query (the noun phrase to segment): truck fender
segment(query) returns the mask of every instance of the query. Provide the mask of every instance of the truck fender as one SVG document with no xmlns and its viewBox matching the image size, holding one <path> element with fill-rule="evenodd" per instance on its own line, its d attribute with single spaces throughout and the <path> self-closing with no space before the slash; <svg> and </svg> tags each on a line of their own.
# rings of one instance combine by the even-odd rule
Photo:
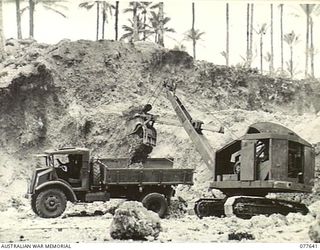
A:
<svg viewBox="0 0 320 250">
<path fill-rule="evenodd" d="M 62 181 L 56 180 L 58 181 L 51 181 L 44 183 L 40 185 L 36 188 L 36 191 L 40 191 L 42 189 L 50 187 L 57 187 L 61 189 L 65 192 L 66 195 L 68 200 L 72 202 L 78 201 L 77 200 L 77 198 L 74 192 L 70 186 Z"/>
</svg>

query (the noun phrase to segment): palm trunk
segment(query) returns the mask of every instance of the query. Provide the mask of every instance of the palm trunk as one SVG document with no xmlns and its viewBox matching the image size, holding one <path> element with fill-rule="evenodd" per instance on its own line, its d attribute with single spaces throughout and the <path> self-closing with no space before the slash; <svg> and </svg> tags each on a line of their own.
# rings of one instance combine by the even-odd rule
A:
<svg viewBox="0 0 320 250">
<path fill-rule="evenodd" d="M 261 34 L 260 37 L 260 69 L 262 75 L 263 73 L 263 34 Z"/>
<path fill-rule="evenodd" d="M 138 24 L 137 7 L 137 2 L 133 2 L 133 41 L 139 41 L 139 37 Z"/>
<path fill-rule="evenodd" d="M 250 24 L 250 44 L 249 51 L 250 49 L 249 58 L 249 66 L 251 66 L 253 55 L 252 51 L 253 47 L 253 20 L 254 8 L 254 4 L 251 4 L 251 9 Z"/>
<path fill-rule="evenodd" d="M 159 4 L 159 23 L 160 21 L 159 30 L 159 45 L 164 46 L 164 26 L 163 22 L 164 14 L 164 4 L 165 3 L 161 2 Z"/>
<path fill-rule="evenodd" d="M 34 11 L 35 5 L 34 0 L 29 0 L 29 36 L 30 38 L 34 38 Z"/>
<path fill-rule="evenodd" d="M 191 30 L 192 34 L 193 50 L 193 57 L 195 61 L 196 59 L 196 40 L 194 36 L 195 34 L 195 5 L 193 1 L 192 4 L 192 26 Z"/>
<path fill-rule="evenodd" d="M 292 79 L 293 77 L 293 47 L 291 44 L 290 49 L 290 75 Z"/>
<path fill-rule="evenodd" d="M 22 39 L 21 21 L 20 5 L 20 0 L 16 0 L 16 13 L 17 29 L 17 37 L 18 39 Z"/>
<path fill-rule="evenodd" d="M 143 41 L 147 40 L 146 39 L 146 20 L 147 22 L 146 11 L 143 16 Z"/>
<path fill-rule="evenodd" d="M 311 16 L 310 19 L 310 53 L 311 69 L 311 77 L 313 78 L 315 77 L 314 72 L 314 52 L 313 35 L 313 21 Z"/>
<path fill-rule="evenodd" d="M 104 39 L 105 33 L 105 27 L 106 17 L 105 10 L 104 10 L 102 18 L 102 39 Z"/>
<path fill-rule="evenodd" d="M 281 47 L 281 73 L 283 73 L 284 62 L 283 51 L 283 4 L 280 4 L 280 31 Z"/>
<path fill-rule="evenodd" d="M 0 61 L 4 61 L 3 60 L 5 57 L 5 52 L 4 48 L 5 42 L 3 31 L 3 0 L 0 0 Z"/>
<path fill-rule="evenodd" d="M 308 76 L 308 69 L 309 53 L 309 15 L 310 17 L 309 12 L 309 4 L 306 4 L 306 40 L 305 57 L 305 78 L 309 77 Z"/>
<path fill-rule="evenodd" d="M 271 44 L 271 50 L 270 55 L 271 53 L 270 64 L 270 74 L 273 74 L 274 68 L 274 52 L 273 35 L 273 4 L 271 4 L 270 7 L 271 15 L 270 20 L 271 18 L 270 23 L 270 35 L 271 41 L 269 42 L 271 42 L 270 46 Z"/>
<path fill-rule="evenodd" d="M 117 42 L 118 38 L 118 24 L 119 8 L 119 1 L 116 1 L 115 14 L 115 39 Z"/>
<path fill-rule="evenodd" d="M 226 3 L 226 65 L 229 66 L 229 5 L 230 4 Z"/>
<path fill-rule="evenodd" d="M 250 4 L 247 4 L 247 24 L 246 43 L 247 47 L 246 54 L 246 64 L 248 64 L 249 58 L 249 37 L 250 37 L 249 33 L 250 17 Z"/>
<path fill-rule="evenodd" d="M 96 28 L 96 41 L 98 41 L 99 37 L 99 12 L 100 12 L 99 8 L 100 6 L 98 1 L 96 1 L 97 7 L 97 13 Z"/>
</svg>

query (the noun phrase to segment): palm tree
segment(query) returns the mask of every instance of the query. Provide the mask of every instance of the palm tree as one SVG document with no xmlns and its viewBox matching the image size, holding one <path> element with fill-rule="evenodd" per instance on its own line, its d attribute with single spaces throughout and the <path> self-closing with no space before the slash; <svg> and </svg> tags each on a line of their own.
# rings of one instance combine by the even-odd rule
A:
<svg viewBox="0 0 320 250">
<path fill-rule="evenodd" d="M 139 18 L 138 11 L 139 3 L 137 2 L 129 2 L 129 6 L 131 7 L 125 9 L 124 12 L 125 13 L 131 12 L 133 13 L 132 22 L 131 22 L 133 30 L 133 36 L 131 41 L 139 41 L 139 27 L 142 26 L 138 23 L 140 16 Z"/>
<path fill-rule="evenodd" d="M 204 32 L 200 32 L 200 30 L 199 29 L 193 30 L 192 29 L 188 31 L 187 32 L 185 35 L 186 39 L 192 41 L 193 43 L 193 57 L 195 61 L 196 59 L 196 45 L 197 41 L 201 39 L 201 37 L 206 33 Z"/>
<path fill-rule="evenodd" d="M 18 39 L 22 39 L 22 35 L 21 22 L 21 13 L 20 4 L 20 0 L 15 0 L 16 6 L 16 13 L 17 29 L 17 37 Z"/>
<path fill-rule="evenodd" d="M 246 46 L 247 44 L 246 53 L 246 62 L 250 61 L 249 60 L 249 56 L 250 42 L 249 38 L 250 39 L 249 27 L 250 23 L 250 5 L 248 2 L 247 7 L 247 11 L 246 20 L 247 24 L 246 37 Z"/>
<path fill-rule="evenodd" d="M 254 8 L 254 4 L 250 4 L 250 33 L 249 50 L 249 55 L 248 66 L 251 66 L 253 54 L 253 25 Z"/>
<path fill-rule="evenodd" d="M 118 20 L 119 14 L 119 1 L 116 1 L 115 12 L 115 39 L 117 42 L 118 38 L 118 24 L 119 18 Z"/>
<path fill-rule="evenodd" d="M 306 37 L 305 54 L 305 77 L 309 77 L 308 76 L 309 69 L 308 71 L 309 54 L 310 51 L 309 48 L 310 28 L 310 18 L 312 11 L 315 6 L 315 4 L 300 4 L 300 8 L 301 7 L 303 11 L 306 16 Z"/>
<path fill-rule="evenodd" d="M 149 19 L 150 23 L 150 25 L 146 26 L 150 29 L 145 31 L 148 33 L 146 34 L 154 35 L 155 37 L 154 42 L 158 44 L 160 44 L 159 36 L 161 27 L 160 26 L 160 14 L 159 12 L 157 13 L 153 11 L 150 12 L 151 16 Z M 171 28 L 166 27 L 166 25 L 171 19 L 168 17 L 163 17 L 163 21 L 162 19 L 163 24 L 162 28 L 164 34 L 170 32 L 172 33 L 176 31 L 175 30 Z"/>
<path fill-rule="evenodd" d="M 270 73 L 272 74 L 274 70 L 274 52 L 273 35 L 273 4 L 270 4 L 270 71 L 271 71 Z"/>
<path fill-rule="evenodd" d="M 17 31 L 17 37 L 18 39 L 22 39 L 22 35 L 21 22 L 21 9 L 20 2 L 22 1 L 18 0 L 4 0 L 4 2 L 12 2 L 10 3 L 14 2 L 16 7 L 16 15 Z"/>
<path fill-rule="evenodd" d="M 34 37 L 34 16 L 35 4 L 34 0 L 29 0 L 29 37 L 32 38 Z"/>
<path fill-rule="evenodd" d="M 100 17 L 99 19 L 100 12 L 99 7 L 100 9 L 100 2 L 98 1 L 90 1 L 88 2 L 83 2 L 79 4 L 80 9 L 81 8 L 84 8 L 88 10 L 93 9 L 91 8 L 95 5 L 97 6 L 96 17 L 96 40 L 98 40 L 99 36 L 99 21 Z"/>
<path fill-rule="evenodd" d="M 310 55 L 311 73 L 311 77 L 314 77 L 314 54 L 313 33 L 313 24 L 314 26 L 313 17 L 314 17 L 320 14 L 320 10 L 319 5 L 315 4 L 300 4 L 301 9 L 303 13 L 306 17 L 306 29 L 305 50 L 305 77 L 309 77 L 309 57 Z M 299 13 L 298 15 L 295 16 L 299 16 Z"/>
<path fill-rule="evenodd" d="M 158 43 L 160 46 L 164 46 L 164 8 L 163 10 L 164 5 L 163 2 L 160 2 L 159 5 L 159 30 L 158 28 L 159 34 L 158 39 Z"/>
<path fill-rule="evenodd" d="M 314 17 L 318 16 L 320 13 L 320 5 L 315 5 L 312 12 L 310 16 L 310 52 L 311 70 L 311 77 L 313 78 L 315 77 L 314 72 L 314 55 L 315 53 L 313 39 L 313 24 L 314 26 L 313 17 Z"/>
<path fill-rule="evenodd" d="M 147 17 L 149 13 L 150 13 L 152 9 L 159 8 L 159 4 L 153 4 L 152 6 L 152 2 L 140 2 L 138 5 L 138 9 L 140 10 L 143 17 L 143 31 L 144 29 L 143 36 L 143 37 L 144 42 L 147 38 Z"/>
<path fill-rule="evenodd" d="M 22 14 L 27 10 L 29 10 L 29 37 L 32 38 L 34 37 L 34 18 L 35 6 L 39 4 L 39 3 L 46 9 L 54 12 L 65 18 L 66 18 L 66 15 L 61 11 L 59 9 L 67 10 L 68 8 L 62 4 L 60 3 L 64 3 L 68 1 L 66 0 L 29 0 L 29 5 L 21 10 L 21 14 Z"/>
<path fill-rule="evenodd" d="M 3 31 L 3 0 L 0 0 L 0 62 L 4 60 L 3 59 L 5 58 L 4 41 L 5 42 Z"/>
<path fill-rule="evenodd" d="M 279 5 L 280 9 L 280 37 L 281 41 L 280 39 L 281 45 L 281 73 L 283 73 L 283 67 L 284 63 L 283 58 L 283 4 L 281 4 Z"/>
<path fill-rule="evenodd" d="M 134 27 L 135 25 L 133 21 L 134 20 L 128 19 L 128 20 L 131 26 L 125 25 L 122 26 L 122 27 L 125 32 L 121 37 L 120 40 L 124 40 L 126 39 L 130 42 L 139 41 L 140 39 L 140 34 L 142 34 L 143 30 L 143 25 L 142 21 L 140 17 L 138 17 L 137 22 L 137 28 Z M 135 32 L 136 28 L 138 31 L 138 40 L 135 36 Z"/>
<path fill-rule="evenodd" d="M 226 65 L 229 66 L 229 5 L 230 4 L 226 3 Z"/>
<path fill-rule="evenodd" d="M 265 23 L 263 23 L 256 31 L 256 32 L 260 37 L 260 69 L 262 75 L 263 73 L 263 37 L 266 33 L 267 28 L 267 24 Z"/>
<path fill-rule="evenodd" d="M 299 41 L 299 36 L 297 36 L 293 31 L 284 35 L 284 40 L 288 45 L 290 49 L 290 59 L 289 64 L 288 66 L 291 78 L 293 78 L 293 49 L 294 45 L 298 43 Z"/>
<path fill-rule="evenodd" d="M 111 4 L 106 1 L 101 1 L 102 9 L 102 39 L 104 39 L 105 31 L 105 24 L 108 23 L 108 12 L 111 17 L 112 17 L 113 12 L 112 14 L 113 9 L 115 9 L 115 6 Z"/>
</svg>

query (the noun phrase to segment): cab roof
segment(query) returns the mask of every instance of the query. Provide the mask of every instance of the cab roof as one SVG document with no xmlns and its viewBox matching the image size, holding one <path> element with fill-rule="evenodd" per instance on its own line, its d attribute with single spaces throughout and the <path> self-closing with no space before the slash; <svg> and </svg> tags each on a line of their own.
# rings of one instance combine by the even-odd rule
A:
<svg viewBox="0 0 320 250">
<path fill-rule="evenodd" d="M 89 149 L 85 148 L 74 148 L 70 147 L 68 148 L 64 148 L 53 150 L 49 150 L 45 151 L 45 154 L 81 154 L 89 152 Z"/>
</svg>

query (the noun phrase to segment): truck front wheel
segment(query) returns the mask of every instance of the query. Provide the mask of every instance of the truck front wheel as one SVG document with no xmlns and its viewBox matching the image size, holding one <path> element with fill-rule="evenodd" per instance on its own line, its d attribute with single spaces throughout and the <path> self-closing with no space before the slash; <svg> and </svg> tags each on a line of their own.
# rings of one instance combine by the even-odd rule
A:
<svg viewBox="0 0 320 250">
<path fill-rule="evenodd" d="M 161 219 L 162 218 L 163 218 L 167 211 L 168 207 L 168 205 L 165 197 L 162 195 L 158 193 L 149 193 L 142 199 L 142 203 L 147 209 L 157 213 Z"/>
<path fill-rule="evenodd" d="M 59 216 L 65 211 L 66 207 L 67 200 L 66 196 L 61 190 L 57 189 L 47 189 L 43 191 L 42 191 L 37 195 L 35 205 L 36 212 L 40 217 L 45 218 L 55 218 Z"/>
</svg>

